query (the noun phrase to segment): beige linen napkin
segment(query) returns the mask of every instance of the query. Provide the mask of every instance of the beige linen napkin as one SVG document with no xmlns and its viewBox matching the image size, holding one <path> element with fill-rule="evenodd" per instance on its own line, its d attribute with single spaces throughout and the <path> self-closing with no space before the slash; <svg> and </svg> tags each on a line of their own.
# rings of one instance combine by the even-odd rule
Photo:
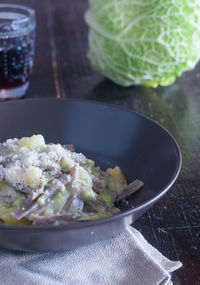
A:
<svg viewBox="0 0 200 285">
<path fill-rule="evenodd" d="M 168 285 L 172 284 L 171 280 L 170 273 L 181 267 L 182 263 L 170 261 L 149 244 L 137 230 L 130 227 L 119 235 L 117 237 L 72 250 L 59 252 L 37 253 L 27 253 L 15 252 L 4 250 L 0 250 L 0 284 L 5 285 L 60 285 L 64 284 L 71 285 L 135 285 Z"/>
</svg>

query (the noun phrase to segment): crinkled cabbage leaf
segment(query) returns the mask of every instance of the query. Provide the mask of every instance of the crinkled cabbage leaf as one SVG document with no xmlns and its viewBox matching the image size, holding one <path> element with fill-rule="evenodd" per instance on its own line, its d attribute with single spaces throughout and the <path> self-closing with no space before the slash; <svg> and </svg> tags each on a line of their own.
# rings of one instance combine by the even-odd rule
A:
<svg viewBox="0 0 200 285">
<path fill-rule="evenodd" d="M 169 85 L 175 81 L 176 77 L 181 75 L 184 71 L 193 69 L 197 63 L 200 57 L 200 0 L 106 0 L 90 0 L 90 7 L 86 14 L 86 20 L 90 28 L 89 35 L 89 57 L 94 69 L 112 80 L 118 84 L 124 86 L 128 86 L 140 84 L 148 86 Z"/>
</svg>

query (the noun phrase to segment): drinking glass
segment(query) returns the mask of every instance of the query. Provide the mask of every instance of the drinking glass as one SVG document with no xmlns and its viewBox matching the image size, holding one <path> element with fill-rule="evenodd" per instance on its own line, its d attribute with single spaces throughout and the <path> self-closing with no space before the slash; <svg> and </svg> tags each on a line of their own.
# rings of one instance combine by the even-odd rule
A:
<svg viewBox="0 0 200 285">
<path fill-rule="evenodd" d="M 33 66 L 35 43 L 35 29 L 36 27 L 35 12 L 32 8 L 20 5 L 4 4 L 0 4 L 0 100 L 8 99 L 12 99 L 19 98 L 25 95 L 25 93 L 29 85 L 30 77 L 32 70 Z"/>
</svg>

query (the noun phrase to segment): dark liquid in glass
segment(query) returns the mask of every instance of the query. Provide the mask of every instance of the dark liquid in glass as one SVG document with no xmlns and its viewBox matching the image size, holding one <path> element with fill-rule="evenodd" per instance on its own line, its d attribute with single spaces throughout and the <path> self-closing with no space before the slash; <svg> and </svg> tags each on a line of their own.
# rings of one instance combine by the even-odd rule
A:
<svg viewBox="0 0 200 285">
<path fill-rule="evenodd" d="M 34 55 L 35 33 L 35 20 L 34 11 L 28 7 L 18 5 L 6 5 L 0 4 L 0 100 L 14 99 L 22 97 L 25 93 L 29 85 L 30 75 L 32 71 Z"/>
<path fill-rule="evenodd" d="M 16 46 L 12 48 L 3 50 L 0 51 L 0 88 L 3 89 L 8 89 L 18 87 L 26 83 L 29 79 L 32 67 L 32 52 L 33 48 L 31 44 L 30 43 L 25 46 Z"/>
</svg>

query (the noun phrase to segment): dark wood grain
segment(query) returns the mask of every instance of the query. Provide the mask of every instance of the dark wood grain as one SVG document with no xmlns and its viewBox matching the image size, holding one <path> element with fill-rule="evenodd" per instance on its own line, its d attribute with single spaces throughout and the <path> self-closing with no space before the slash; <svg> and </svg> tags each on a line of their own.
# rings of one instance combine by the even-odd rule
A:
<svg viewBox="0 0 200 285">
<path fill-rule="evenodd" d="M 170 87 L 156 89 L 140 87 L 123 88 L 116 85 L 93 71 L 87 58 L 87 51 L 88 47 L 87 38 L 88 29 L 84 21 L 84 14 L 87 8 L 87 1 L 81 0 L 45 0 L 41 1 L 27 0 L 12 1 L 12 2 L 26 4 L 35 8 L 37 13 L 37 40 L 34 72 L 31 79 L 31 85 L 25 97 L 68 97 L 88 99 L 116 104 L 150 117 L 163 125 L 174 135 L 181 147 L 183 158 L 183 167 L 177 182 L 170 192 L 148 212 L 133 225 L 142 232 L 148 241 L 169 258 L 182 261 L 184 266 L 173 275 L 175 284 L 200 285 L 200 163 L 200 64 L 194 71 L 186 73 Z"/>
</svg>

